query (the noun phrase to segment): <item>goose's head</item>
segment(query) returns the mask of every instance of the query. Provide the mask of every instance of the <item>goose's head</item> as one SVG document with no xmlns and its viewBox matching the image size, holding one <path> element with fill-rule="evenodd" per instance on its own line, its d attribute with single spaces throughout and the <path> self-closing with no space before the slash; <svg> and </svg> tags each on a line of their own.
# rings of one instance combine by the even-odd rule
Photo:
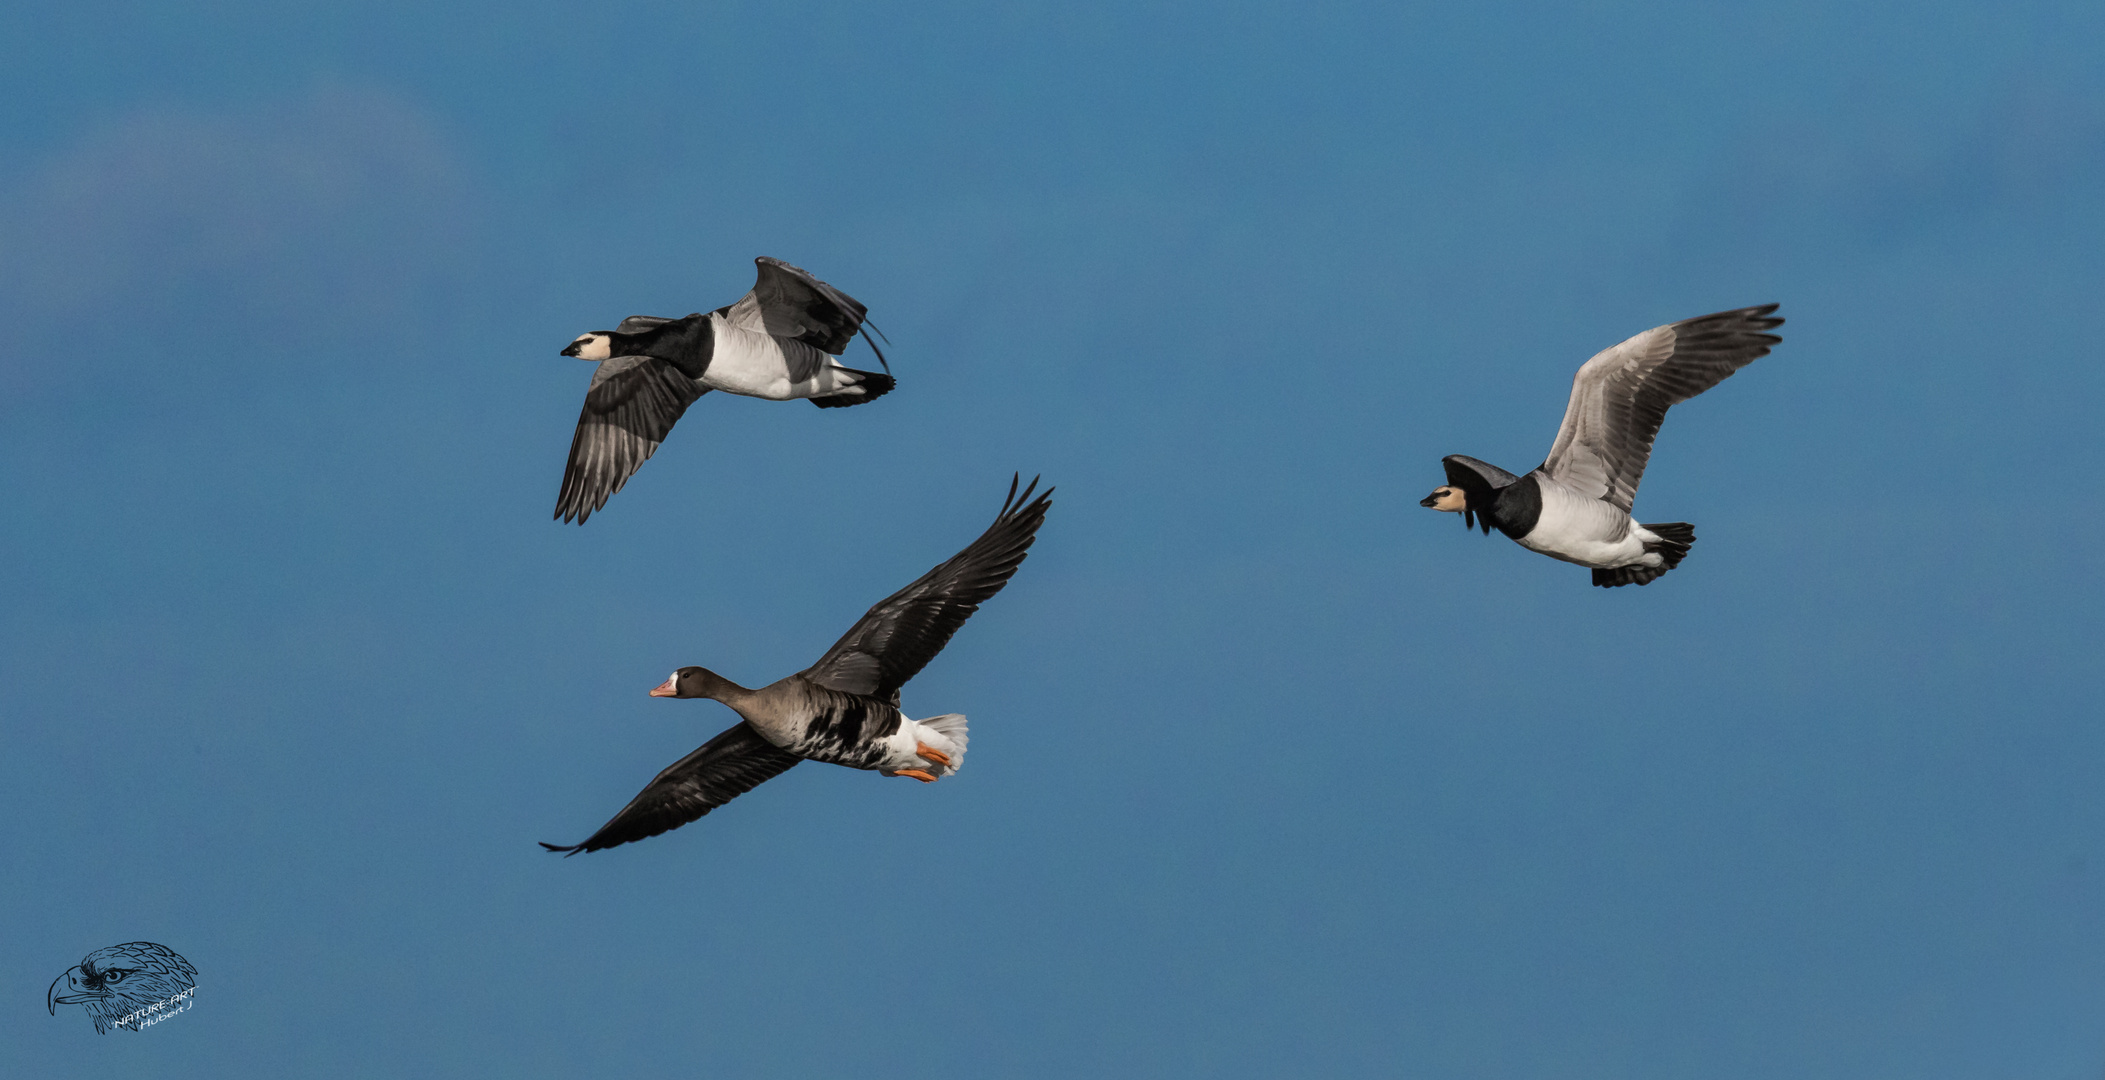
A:
<svg viewBox="0 0 2105 1080">
<path fill-rule="evenodd" d="M 561 355 L 575 357 L 590 361 L 604 361 L 612 355 L 612 336 L 610 332 L 592 332 L 580 336 L 562 351 Z"/>
<path fill-rule="evenodd" d="M 1467 529 L 1479 526 L 1488 534 L 1493 524 L 1491 518 L 1496 506 L 1499 490 L 1518 481 L 1519 477 L 1496 466 L 1462 455 L 1449 455 L 1442 462 L 1447 482 L 1421 501 L 1421 506 L 1444 512 L 1461 513 Z"/>
<path fill-rule="evenodd" d="M 1463 489 L 1449 485 L 1442 485 L 1421 501 L 1421 506 L 1444 512 L 1461 512 L 1468 509 L 1467 496 Z"/>
<path fill-rule="evenodd" d="M 650 696 L 657 697 L 690 698 L 720 698 L 725 690 L 732 689 L 736 686 L 708 669 L 696 666 L 688 666 L 677 670 L 662 684 L 650 691 Z"/>
</svg>

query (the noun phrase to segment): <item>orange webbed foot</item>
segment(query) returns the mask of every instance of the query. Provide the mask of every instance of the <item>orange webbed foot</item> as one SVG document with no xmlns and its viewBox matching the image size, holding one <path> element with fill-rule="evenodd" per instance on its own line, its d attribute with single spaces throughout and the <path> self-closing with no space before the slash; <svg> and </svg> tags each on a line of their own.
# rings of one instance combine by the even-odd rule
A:
<svg viewBox="0 0 2105 1080">
<path fill-rule="evenodd" d="M 916 754 L 921 758 L 947 768 L 951 765 L 951 758 L 946 754 L 923 743 L 917 743 Z"/>
</svg>

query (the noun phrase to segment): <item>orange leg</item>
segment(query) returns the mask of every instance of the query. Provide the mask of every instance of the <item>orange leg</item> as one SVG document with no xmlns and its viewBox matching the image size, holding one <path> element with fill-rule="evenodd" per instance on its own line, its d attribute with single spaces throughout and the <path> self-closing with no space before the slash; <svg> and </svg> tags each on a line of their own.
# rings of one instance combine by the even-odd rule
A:
<svg viewBox="0 0 2105 1080">
<path fill-rule="evenodd" d="M 949 767 L 952 759 L 946 754 L 930 747 L 925 744 L 917 742 L 917 756 L 944 767 Z"/>
<path fill-rule="evenodd" d="M 879 770 L 884 776 L 904 776 L 913 778 L 926 783 L 936 782 L 937 777 L 924 770 L 916 769 L 906 769 L 904 770 Z"/>
</svg>

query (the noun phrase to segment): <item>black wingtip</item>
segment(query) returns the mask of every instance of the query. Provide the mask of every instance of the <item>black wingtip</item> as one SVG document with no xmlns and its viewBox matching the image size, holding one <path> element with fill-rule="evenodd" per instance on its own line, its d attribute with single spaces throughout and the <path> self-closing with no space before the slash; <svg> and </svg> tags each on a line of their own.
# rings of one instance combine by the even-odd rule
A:
<svg viewBox="0 0 2105 1080">
<path fill-rule="evenodd" d="M 604 496 L 596 503 L 582 491 L 582 485 L 574 474 L 574 466 L 566 471 L 558 493 L 553 515 L 554 520 L 567 523 L 573 520 L 580 525 L 594 512 L 604 506 L 605 500 Z M 576 452 L 574 443 L 572 453 Z"/>
<path fill-rule="evenodd" d="M 544 842 L 538 842 L 543 848 L 553 853 L 562 853 L 566 858 L 585 849 L 583 844 L 573 845 L 557 845 Z"/>
<path fill-rule="evenodd" d="M 858 332 L 870 347 L 879 360 L 886 374 L 890 374 L 888 360 L 870 335 L 870 331 L 877 329 L 865 320 Z M 881 331 L 877 331 L 879 337 L 884 337 Z M 890 344 L 888 337 L 885 337 L 886 344 Z"/>
<path fill-rule="evenodd" d="M 1780 303 L 1771 303 L 1721 311 L 1685 320 L 1674 325 L 1738 322 L 1744 330 L 1754 332 L 1768 331 L 1785 324 L 1786 320 L 1772 314 L 1780 308 Z M 1772 344 L 1779 343 L 1781 339 L 1777 338 Z"/>
<path fill-rule="evenodd" d="M 625 484 L 626 478 L 595 500 L 577 491 L 572 490 L 570 478 L 566 475 L 564 487 L 560 492 L 553 516 L 555 520 L 562 522 L 574 521 L 581 527 L 592 514 L 602 510 L 612 494 L 618 493 Z"/>
<path fill-rule="evenodd" d="M 1024 486 L 1019 496 L 1020 472 L 1012 474 L 1012 484 L 1003 506 L 997 516 L 997 521 L 1004 519 L 1033 503 L 1033 496 L 1038 484 L 1042 478 L 1042 474 L 1035 475 L 1030 485 Z M 1037 493 L 1035 502 L 1045 503 L 1056 489 L 1048 486 L 1042 493 Z"/>
</svg>

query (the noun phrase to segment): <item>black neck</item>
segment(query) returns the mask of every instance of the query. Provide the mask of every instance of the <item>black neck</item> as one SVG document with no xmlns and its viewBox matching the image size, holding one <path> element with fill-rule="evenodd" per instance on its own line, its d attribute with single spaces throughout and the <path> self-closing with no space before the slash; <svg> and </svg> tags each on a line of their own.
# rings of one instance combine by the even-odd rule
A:
<svg viewBox="0 0 2105 1080">
<path fill-rule="evenodd" d="M 692 378 L 699 378 L 706 369 L 713 352 L 713 336 L 706 316 L 696 315 L 671 321 L 635 334 L 611 334 L 617 347 L 613 349 L 614 355 L 641 355 L 666 360 Z"/>
<path fill-rule="evenodd" d="M 1510 484 L 1495 490 L 1489 509 L 1482 512 L 1484 519 L 1509 537 L 1517 540 L 1531 533 L 1540 518 L 1542 503 L 1541 492 L 1535 475 L 1531 473 Z"/>
</svg>

